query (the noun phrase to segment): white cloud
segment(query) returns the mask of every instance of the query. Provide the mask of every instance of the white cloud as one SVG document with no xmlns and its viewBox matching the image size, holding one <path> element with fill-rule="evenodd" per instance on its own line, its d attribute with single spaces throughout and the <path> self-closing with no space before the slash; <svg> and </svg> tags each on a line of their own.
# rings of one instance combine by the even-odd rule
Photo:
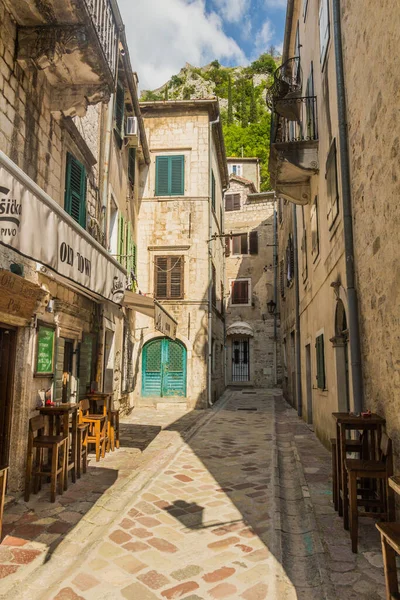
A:
<svg viewBox="0 0 400 600">
<path fill-rule="evenodd" d="M 240 22 L 248 11 L 250 7 L 251 0 L 214 0 L 214 4 L 216 8 L 221 15 L 226 21 L 234 23 Z"/>
<path fill-rule="evenodd" d="M 205 0 L 118 0 L 126 29 L 132 66 L 139 76 L 141 89 L 154 89 L 160 86 L 188 62 L 197 66 L 201 66 L 215 59 L 243 64 L 247 62 L 244 54 L 234 39 L 225 34 L 220 17 L 215 12 L 207 13 L 205 7 Z"/>
<path fill-rule="evenodd" d="M 267 8 L 278 9 L 286 9 L 288 0 L 265 0 L 265 3 Z"/>
<path fill-rule="evenodd" d="M 256 35 L 254 49 L 254 55 L 257 56 L 268 51 L 269 46 L 270 46 L 274 36 L 275 32 L 271 21 L 267 19 L 263 24 L 261 28 Z"/>
</svg>

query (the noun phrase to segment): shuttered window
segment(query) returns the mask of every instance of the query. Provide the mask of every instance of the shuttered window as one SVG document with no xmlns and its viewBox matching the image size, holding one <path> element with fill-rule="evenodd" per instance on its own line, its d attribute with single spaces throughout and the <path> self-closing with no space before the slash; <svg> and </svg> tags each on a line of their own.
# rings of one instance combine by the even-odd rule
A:
<svg viewBox="0 0 400 600">
<path fill-rule="evenodd" d="M 320 48 L 320 58 L 321 66 L 323 67 L 327 51 L 330 35 L 329 7 L 329 0 L 320 0 L 319 19 Z"/>
<path fill-rule="evenodd" d="M 240 194 L 226 194 L 225 197 L 225 209 L 227 212 L 240 210 Z"/>
<path fill-rule="evenodd" d="M 158 299 L 183 299 L 183 285 L 184 263 L 184 256 L 171 256 L 167 257 L 155 257 L 155 297 Z"/>
<path fill-rule="evenodd" d="M 236 280 L 231 283 L 231 303 L 236 305 L 239 304 L 249 304 L 249 280 Z"/>
<path fill-rule="evenodd" d="M 184 155 L 179 155 L 177 156 L 162 156 L 156 157 L 156 177 L 155 196 L 184 196 Z"/>
<path fill-rule="evenodd" d="M 249 246 L 250 254 L 253 255 L 257 255 L 258 253 L 258 233 L 257 231 L 253 231 L 249 233 Z"/>
<path fill-rule="evenodd" d="M 320 389 L 325 389 L 326 387 L 325 367 L 324 348 L 324 335 L 322 334 L 316 338 L 316 350 L 317 372 L 317 387 Z"/>
<path fill-rule="evenodd" d="M 211 193 L 212 209 L 215 213 L 216 207 L 216 184 L 215 177 L 213 172 L 212 170 L 211 177 Z"/>
<path fill-rule="evenodd" d="M 237 255 L 248 254 L 248 238 L 247 233 L 244 234 L 234 235 L 232 239 L 232 253 L 233 255 Z"/>
<path fill-rule="evenodd" d="M 70 216 L 84 228 L 86 228 L 86 171 L 84 166 L 69 153 L 67 155 L 66 179 L 65 198 L 65 210 Z"/>
<path fill-rule="evenodd" d="M 125 217 L 120 213 L 118 220 L 118 246 L 117 259 L 122 266 L 126 267 L 126 253 L 127 255 L 126 246 L 126 224 Z"/>
<path fill-rule="evenodd" d="M 136 155 L 136 148 L 129 148 L 128 157 L 128 179 L 132 186 L 134 186 L 135 182 L 135 177 Z"/>
<path fill-rule="evenodd" d="M 132 289 L 134 288 L 136 280 L 137 268 L 137 253 L 136 246 L 133 239 L 131 227 L 131 223 L 127 223 L 126 234 L 126 257 L 125 266 L 127 270 L 129 283 L 129 288 Z"/>
<path fill-rule="evenodd" d="M 124 88 L 121 82 L 118 82 L 117 87 L 116 93 L 115 108 L 115 129 L 118 133 L 121 138 L 123 137 L 123 127 L 125 107 L 125 93 Z"/>
<path fill-rule="evenodd" d="M 337 167 L 337 163 L 336 140 L 333 140 L 326 163 L 326 171 L 327 199 L 328 211 L 327 215 L 329 230 L 332 227 L 339 212 L 339 197 L 338 188 Z"/>
</svg>

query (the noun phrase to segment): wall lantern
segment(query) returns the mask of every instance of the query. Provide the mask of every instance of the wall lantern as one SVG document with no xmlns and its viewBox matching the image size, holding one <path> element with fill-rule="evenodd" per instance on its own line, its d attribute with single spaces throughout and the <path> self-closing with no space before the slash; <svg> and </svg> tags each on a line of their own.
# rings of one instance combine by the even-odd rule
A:
<svg viewBox="0 0 400 600">
<path fill-rule="evenodd" d="M 270 300 L 267 304 L 268 313 L 271 315 L 275 315 L 276 307 L 277 306 L 274 300 Z"/>
</svg>

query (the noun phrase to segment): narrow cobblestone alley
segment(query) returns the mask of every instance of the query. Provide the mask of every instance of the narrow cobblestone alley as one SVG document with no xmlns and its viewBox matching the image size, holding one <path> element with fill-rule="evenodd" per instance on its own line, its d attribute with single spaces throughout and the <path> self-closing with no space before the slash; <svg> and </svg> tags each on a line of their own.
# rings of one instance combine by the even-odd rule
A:
<svg viewBox="0 0 400 600">
<path fill-rule="evenodd" d="M 371 522 L 361 529 L 359 555 L 352 555 L 349 538 L 332 506 L 330 488 L 330 457 L 310 429 L 282 399 L 279 392 L 250 390 L 227 392 L 212 410 L 179 415 L 153 411 L 134 411 L 123 427 L 122 448 L 105 459 L 102 469 L 90 467 L 87 475 L 54 506 L 44 501 L 18 502 L 6 512 L 9 536 L 0 547 L 2 581 L 7 588 L 2 597 L 24 599 L 60 600 L 97 599 L 161 600 L 179 598 L 186 600 L 230 599 L 259 600 L 267 599 L 300 600 L 380 599 L 386 597 L 378 536 Z M 39 550 L 48 544 L 47 560 Z M 138 423 L 139 414 L 145 426 Z"/>
</svg>

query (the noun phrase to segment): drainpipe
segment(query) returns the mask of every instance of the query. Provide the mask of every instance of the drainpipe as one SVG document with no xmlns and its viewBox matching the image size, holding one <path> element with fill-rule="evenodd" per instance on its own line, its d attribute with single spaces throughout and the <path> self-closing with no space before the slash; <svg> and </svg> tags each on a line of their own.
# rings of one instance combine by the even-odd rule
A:
<svg viewBox="0 0 400 600">
<path fill-rule="evenodd" d="M 302 398 L 301 375 L 301 357 L 300 328 L 300 310 L 299 287 L 298 249 L 297 213 L 297 208 L 296 204 L 293 204 L 293 240 L 294 262 L 295 295 L 295 352 L 296 374 L 296 385 L 297 407 L 298 416 L 302 418 Z"/>
<path fill-rule="evenodd" d="M 277 226 L 277 203 L 276 194 L 274 191 L 274 207 L 273 230 L 273 258 L 274 278 L 273 299 L 276 309 L 278 308 L 277 303 L 277 289 L 278 267 L 278 250 L 277 243 L 278 245 Z M 278 317 L 275 309 L 274 318 L 274 332 L 273 336 L 274 340 L 274 386 L 277 387 L 277 346 L 278 342 L 277 335 L 277 319 Z"/>
<path fill-rule="evenodd" d="M 111 146 L 113 125 L 114 113 L 114 104 L 115 94 L 111 94 L 109 103 L 107 109 L 107 119 L 105 139 L 104 149 L 103 172 L 103 186 L 101 203 L 102 211 L 102 216 L 103 232 L 106 245 L 107 243 L 107 217 L 108 195 L 109 173 L 109 166 L 111 154 Z"/>
<path fill-rule="evenodd" d="M 351 196 L 350 171 L 348 145 L 347 118 L 342 42 L 340 0 L 333 0 L 333 17 L 337 91 L 338 107 L 340 162 L 342 189 L 344 236 L 346 273 L 346 286 L 348 302 L 350 342 L 350 350 L 354 406 L 355 412 L 360 413 L 363 408 L 363 387 L 361 361 L 360 337 L 357 294 L 355 287 L 354 247 Z"/>
<path fill-rule="evenodd" d="M 219 115 L 215 121 L 209 121 L 209 131 L 208 135 L 209 139 L 209 183 L 208 206 L 208 287 L 208 365 L 207 392 L 208 404 L 211 408 L 213 404 L 212 397 L 212 245 L 212 192 L 212 126 L 220 121 Z"/>
</svg>

